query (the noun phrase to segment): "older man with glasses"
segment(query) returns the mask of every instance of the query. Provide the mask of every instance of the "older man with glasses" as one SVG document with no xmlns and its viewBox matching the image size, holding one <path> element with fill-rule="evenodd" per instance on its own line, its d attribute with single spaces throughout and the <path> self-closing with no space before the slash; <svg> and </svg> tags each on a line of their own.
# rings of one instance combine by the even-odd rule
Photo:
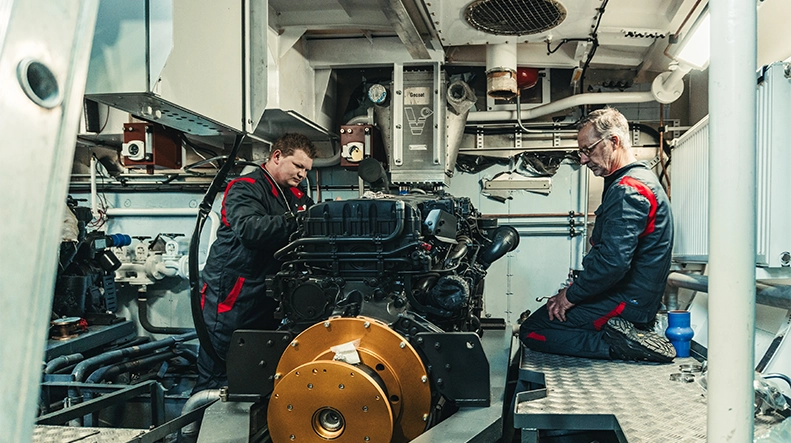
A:
<svg viewBox="0 0 791 443">
<path fill-rule="evenodd" d="M 673 241 L 673 221 L 669 201 L 656 176 L 645 163 L 637 161 L 631 147 L 628 122 L 620 112 L 611 107 L 592 112 L 579 123 L 577 138 L 581 164 L 605 179 L 601 206 L 596 211 L 596 221 L 591 238 L 591 248 L 583 261 L 584 269 L 572 283 L 562 289 L 521 324 L 520 339 L 529 348 L 543 352 L 592 358 L 663 362 L 672 362 L 676 352 L 668 340 L 652 331 L 655 318 L 661 302 L 670 266 Z"/>
</svg>

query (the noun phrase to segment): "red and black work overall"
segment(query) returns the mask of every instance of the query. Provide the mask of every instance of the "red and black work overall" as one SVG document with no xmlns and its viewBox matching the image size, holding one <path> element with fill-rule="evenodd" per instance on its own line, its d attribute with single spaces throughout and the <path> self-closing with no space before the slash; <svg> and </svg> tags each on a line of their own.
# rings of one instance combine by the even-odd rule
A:
<svg viewBox="0 0 791 443">
<path fill-rule="evenodd" d="M 566 292 L 568 301 L 577 305 L 566 311 L 566 321 L 549 320 L 545 304 L 520 325 L 520 339 L 528 348 L 543 352 L 601 359 L 610 359 L 609 345 L 602 340 L 602 329 L 610 318 L 619 316 L 633 323 L 638 327 L 647 327 L 653 323 L 663 295 L 672 257 L 673 235 L 673 221 L 669 201 L 655 174 L 643 162 L 635 162 L 620 169 L 605 179 L 602 204 L 596 211 L 595 225 L 591 238 L 592 248 L 583 260 L 584 269 Z"/>
<path fill-rule="evenodd" d="M 272 257 L 275 252 L 286 245 L 290 236 L 297 228 L 294 214 L 305 209 L 313 203 L 299 188 L 280 188 L 261 167 L 228 183 L 222 200 L 221 221 L 216 240 L 212 245 L 202 275 L 201 305 L 208 332 L 215 350 L 223 358 L 227 355 L 232 333 L 238 329 L 275 329 L 278 325 L 273 316 L 277 303 L 265 295 L 265 276 L 279 272 L 280 263 Z M 201 348 L 198 359 L 198 380 L 193 392 L 221 387 L 227 385 L 226 367 L 217 364 Z"/>
</svg>

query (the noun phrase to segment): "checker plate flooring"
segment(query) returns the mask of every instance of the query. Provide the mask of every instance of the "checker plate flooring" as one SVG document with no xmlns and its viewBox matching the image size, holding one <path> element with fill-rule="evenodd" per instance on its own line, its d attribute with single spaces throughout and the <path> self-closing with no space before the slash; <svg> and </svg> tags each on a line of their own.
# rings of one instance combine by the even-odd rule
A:
<svg viewBox="0 0 791 443">
<path fill-rule="evenodd" d="M 706 442 L 706 423 L 707 417 L 706 400 L 697 381 L 688 383 L 670 380 L 670 374 L 679 372 L 679 364 L 698 363 L 692 358 L 677 358 L 672 364 L 659 364 L 597 360 L 541 353 L 524 349 L 521 368 L 544 374 L 547 391 L 546 398 L 522 402 L 517 405 L 516 412 L 522 414 L 592 415 L 611 414 L 615 416 L 629 443 L 689 443 Z M 758 416 L 755 421 L 755 435 L 759 436 L 769 431 L 772 425 L 780 422 L 781 418 L 773 416 Z"/>
<path fill-rule="evenodd" d="M 53 426 L 37 425 L 34 429 L 32 441 L 34 443 L 123 443 L 127 442 L 145 433 L 145 430 L 135 429 L 93 428 L 58 426 Z"/>
</svg>

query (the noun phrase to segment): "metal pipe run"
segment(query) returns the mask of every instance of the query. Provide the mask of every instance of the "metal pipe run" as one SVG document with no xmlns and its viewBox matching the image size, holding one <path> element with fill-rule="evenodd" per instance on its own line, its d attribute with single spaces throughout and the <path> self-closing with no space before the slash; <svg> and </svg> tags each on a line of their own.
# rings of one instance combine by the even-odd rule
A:
<svg viewBox="0 0 791 443">
<path fill-rule="evenodd" d="M 578 106 L 585 105 L 612 103 L 637 103 L 650 102 L 656 100 L 652 92 L 614 92 L 612 93 L 594 93 L 580 94 L 561 99 L 547 104 L 528 109 L 521 109 L 521 120 L 528 120 L 533 119 Z M 467 124 L 484 122 L 505 121 L 515 121 L 517 117 L 516 111 L 475 111 L 468 114 Z"/>
<path fill-rule="evenodd" d="M 585 215 L 584 213 L 575 212 L 571 213 L 529 213 L 521 214 L 523 213 L 515 214 L 482 214 L 479 218 L 486 219 L 497 219 L 520 218 L 541 218 L 564 217 L 566 218 L 571 217 L 581 217 Z M 595 213 L 588 213 L 588 217 L 595 217 Z"/>
<path fill-rule="evenodd" d="M 49 361 L 45 366 L 44 370 L 44 374 L 52 374 L 60 369 L 76 363 L 81 362 L 84 358 L 83 354 L 79 353 L 74 353 L 76 354 L 65 355 L 57 357 Z"/>
<path fill-rule="evenodd" d="M 741 0 L 717 0 L 709 3 L 711 26 L 711 60 L 709 74 L 710 143 L 709 164 L 709 270 L 708 328 L 709 346 L 707 437 L 709 442 L 749 443 L 754 439 L 754 376 L 756 217 L 756 103 L 757 13 L 755 3 Z M 734 131 L 734 122 L 741 127 Z"/>
<path fill-rule="evenodd" d="M 215 402 L 220 399 L 220 389 L 211 389 L 209 390 L 204 390 L 192 395 L 186 402 L 183 407 L 181 413 L 183 415 L 201 407 Z M 189 441 L 195 441 L 200 428 L 201 420 L 197 420 L 182 428 L 182 436 Z"/>
<path fill-rule="evenodd" d="M 109 208 L 105 211 L 107 216 L 139 216 L 150 217 L 159 216 L 163 217 L 168 216 L 196 216 L 198 212 L 198 208 L 162 208 L 140 209 Z"/>
<path fill-rule="evenodd" d="M 755 301 L 757 304 L 785 309 L 791 309 L 791 286 L 770 286 L 756 283 L 756 288 Z M 668 277 L 667 283 L 669 287 L 678 288 L 683 288 L 701 292 L 709 292 L 709 279 L 707 276 L 692 274 L 684 274 L 676 272 L 672 272 Z"/>
</svg>

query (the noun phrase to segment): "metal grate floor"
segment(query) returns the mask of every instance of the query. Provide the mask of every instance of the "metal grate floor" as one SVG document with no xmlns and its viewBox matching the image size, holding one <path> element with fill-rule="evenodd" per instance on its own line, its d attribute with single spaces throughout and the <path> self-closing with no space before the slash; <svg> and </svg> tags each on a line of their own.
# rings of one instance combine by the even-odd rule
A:
<svg viewBox="0 0 791 443">
<path fill-rule="evenodd" d="M 34 429 L 32 443 L 70 443 L 74 442 L 85 443 L 122 443 L 127 442 L 145 433 L 145 430 L 135 429 L 93 428 L 58 426 L 37 425 Z"/>
<path fill-rule="evenodd" d="M 670 381 L 670 374 L 679 372 L 679 364 L 698 363 L 692 358 L 677 358 L 673 364 L 659 364 L 596 360 L 549 354 L 524 349 L 522 369 L 543 373 L 546 385 L 547 397 L 519 403 L 516 408 L 517 415 L 525 414 L 526 418 L 535 417 L 536 422 L 550 422 L 570 425 L 567 429 L 574 429 L 580 417 L 604 416 L 613 415 L 629 443 L 689 443 L 706 442 L 707 407 L 702 388 L 695 382 Z M 755 436 L 762 435 L 782 419 L 769 416 L 759 416 L 755 422 Z"/>
</svg>

